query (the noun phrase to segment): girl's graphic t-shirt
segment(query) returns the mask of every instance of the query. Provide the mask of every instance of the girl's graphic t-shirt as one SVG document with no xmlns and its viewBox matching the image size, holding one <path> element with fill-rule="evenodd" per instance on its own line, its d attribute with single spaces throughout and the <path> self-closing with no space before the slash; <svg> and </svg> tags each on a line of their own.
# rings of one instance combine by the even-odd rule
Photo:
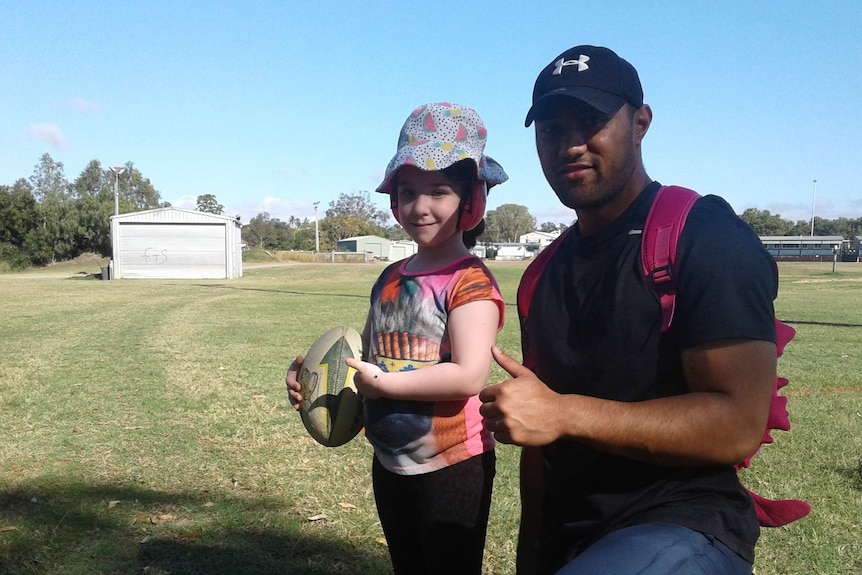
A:
<svg viewBox="0 0 862 575">
<path fill-rule="evenodd" d="M 495 302 L 499 310 L 499 329 L 503 324 L 504 304 L 497 284 L 487 267 L 476 256 L 467 256 L 439 269 L 414 273 L 405 270 L 409 259 L 391 265 L 384 270 L 372 289 L 371 297 L 369 361 L 387 372 L 409 371 L 451 360 L 451 348 L 447 326 L 448 314 L 457 307 L 471 302 L 487 300 Z M 494 441 L 479 412 L 480 401 L 476 395 L 464 400 L 432 402 L 366 398 L 364 402 L 366 436 L 374 447 L 376 456 L 385 468 L 395 473 L 409 475 L 425 473 L 440 469 L 493 449 Z"/>
</svg>

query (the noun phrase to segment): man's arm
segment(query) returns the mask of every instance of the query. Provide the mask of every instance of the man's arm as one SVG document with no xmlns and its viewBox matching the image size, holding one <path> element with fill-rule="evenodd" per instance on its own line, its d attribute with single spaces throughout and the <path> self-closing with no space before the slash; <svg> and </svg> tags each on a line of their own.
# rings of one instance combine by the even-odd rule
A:
<svg viewBox="0 0 862 575">
<path fill-rule="evenodd" d="M 480 396 L 484 403 L 481 412 L 490 422 L 489 427 L 500 442 L 529 446 L 546 445 L 558 439 L 575 441 L 599 450 L 655 464 L 672 465 L 734 465 L 742 461 L 758 447 L 765 429 L 776 372 L 775 344 L 763 341 L 742 340 L 717 342 L 699 346 L 682 353 L 683 371 L 691 393 L 639 402 L 620 402 L 573 394 L 558 394 L 552 391 L 529 370 L 498 350 L 494 352 L 495 359 L 514 379 L 486 388 Z"/>
</svg>

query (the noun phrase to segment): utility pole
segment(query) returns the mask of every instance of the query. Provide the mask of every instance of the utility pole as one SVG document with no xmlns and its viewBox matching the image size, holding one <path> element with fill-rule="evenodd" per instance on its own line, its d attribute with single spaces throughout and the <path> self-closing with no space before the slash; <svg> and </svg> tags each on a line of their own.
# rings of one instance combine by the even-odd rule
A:
<svg viewBox="0 0 862 575">
<path fill-rule="evenodd" d="M 119 215 L 118 189 L 118 182 L 119 176 L 125 172 L 125 168 L 119 165 L 117 165 L 110 168 L 110 169 L 115 175 L 114 197 L 115 201 L 115 215 Z"/>
<path fill-rule="evenodd" d="M 813 193 L 812 206 L 811 229 L 811 234 L 810 232 L 811 237 L 814 237 L 815 214 L 816 194 L 816 185 L 817 181 L 815 178 L 813 181 Z"/>
<path fill-rule="evenodd" d="M 318 206 L 320 202 L 318 201 L 313 203 L 314 210 L 315 216 L 315 253 L 319 253 L 319 238 L 318 215 Z"/>
</svg>

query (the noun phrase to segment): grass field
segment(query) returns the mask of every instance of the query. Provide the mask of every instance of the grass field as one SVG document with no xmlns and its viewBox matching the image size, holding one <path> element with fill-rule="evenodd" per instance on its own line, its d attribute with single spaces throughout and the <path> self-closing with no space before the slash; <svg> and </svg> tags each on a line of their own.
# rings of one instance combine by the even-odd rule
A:
<svg viewBox="0 0 862 575">
<path fill-rule="evenodd" d="M 361 437 L 340 448 L 321 448 L 305 434 L 297 415 L 288 408 L 283 385 L 284 371 L 294 355 L 305 352 L 317 335 L 335 325 L 363 326 L 369 287 L 383 266 L 376 264 L 321 264 L 247 268 L 243 279 L 227 281 L 96 281 L 86 274 L 98 274 L 99 262 L 58 266 L 24 274 L 0 274 L 0 431 L 0 574 L 152 574 L 389 574 L 388 557 L 374 508 L 370 482 L 371 449 Z M 862 300 L 862 265 L 846 264 L 796 264 L 783 266 L 777 313 L 799 331 L 778 366 L 788 379 L 793 430 L 778 433 L 742 477 L 745 484 L 768 498 L 802 498 L 814 505 L 812 515 L 785 528 L 765 530 L 758 548 L 757 575 L 862 574 Z M 513 574 L 518 512 L 517 448 L 500 446 L 485 573 Z M 507 323 L 497 343 L 519 358 L 514 292 L 524 264 L 490 262 L 507 302 Z M 504 379 L 495 366 L 491 380 Z"/>
</svg>

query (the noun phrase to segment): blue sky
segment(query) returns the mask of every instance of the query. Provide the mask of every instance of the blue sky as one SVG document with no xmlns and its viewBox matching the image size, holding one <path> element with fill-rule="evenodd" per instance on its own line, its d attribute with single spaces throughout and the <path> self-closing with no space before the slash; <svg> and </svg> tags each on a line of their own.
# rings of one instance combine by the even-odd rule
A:
<svg viewBox="0 0 862 575">
<path fill-rule="evenodd" d="M 508 202 L 527 206 L 538 221 L 572 221 L 574 214 L 559 204 L 543 178 L 535 153 L 532 130 L 522 127 L 537 72 L 556 55 L 577 43 L 609 46 L 637 68 L 655 119 L 644 143 L 644 161 L 653 179 L 724 196 L 739 214 L 751 206 L 790 219 L 829 218 L 862 216 L 862 119 L 858 98 L 862 91 L 862 1 L 633 2 L 477 1 L 445 2 L 287 0 L 283 2 L 35 1 L 0 0 L 0 185 L 29 177 L 43 152 L 63 163 L 67 179 L 72 182 L 93 158 L 105 167 L 131 161 L 174 206 L 193 208 L 197 195 L 210 193 L 245 222 L 262 210 L 284 220 L 292 216 L 313 218 L 312 202 L 320 201 L 321 212 L 341 194 L 375 189 L 393 152 L 401 124 L 412 109 L 424 102 L 449 101 L 476 107 L 489 130 L 487 152 L 505 166 L 511 181 L 491 191 L 489 209 Z M 381 209 L 388 208 L 384 197 L 371 194 Z"/>
</svg>

